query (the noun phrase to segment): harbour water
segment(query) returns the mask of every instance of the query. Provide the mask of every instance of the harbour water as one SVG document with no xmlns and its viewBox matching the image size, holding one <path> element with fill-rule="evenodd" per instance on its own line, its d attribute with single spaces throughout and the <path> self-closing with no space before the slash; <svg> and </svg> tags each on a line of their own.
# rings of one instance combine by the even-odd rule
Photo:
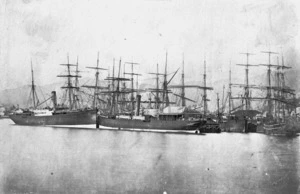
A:
<svg viewBox="0 0 300 194">
<path fill-rule="evenodd" d="M 300 137 L 292 138 L 268 136 L 261 134 L 249 134 L 229 133 L 198 135 L 172 134 L 107 130 L 89 130 L 45 127 L 16 126 L 8 119 L 1 119 L 0 124 L 0 193 L 7 193 L 300 193 L 300 171 Z"/>
</svg>

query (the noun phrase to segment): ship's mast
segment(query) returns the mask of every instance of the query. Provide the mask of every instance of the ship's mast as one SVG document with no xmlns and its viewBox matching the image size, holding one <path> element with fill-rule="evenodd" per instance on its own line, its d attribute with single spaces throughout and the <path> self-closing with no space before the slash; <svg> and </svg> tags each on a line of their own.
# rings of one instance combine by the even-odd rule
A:
<svg viewBox="0 0 300 194">
<path fill-rule="evenodd" d="M 117 90 L 116 88 L 117 94 L 116 102 L 117 108 L 119 104 L 118 100 L 119 102 L 119 96 L 120 92 L 119 94 L 120 90 L 120 78 L 121 64 L 121 59 L 120 57 L 119 64 L 118 76 L 117 83 Z M 118 108 L 117 109 L 117 113 L 119 114 L 120 112 Z"/>
<path fill-rule="evenodd" d="M 219 104 L 220 100 L 219 97 L 219 93 L 217 93 L 217 113 L 218 121 L 220 121 L 220 111 Z"/>
<path fill-rule="evenodd" d="M 195 88 L 200 89 L 204 91 L 203 99 L 204 103 L 204 115 L 206 115 L 207 111 L 207 101 L 209 101 L 209 99 L 207 99 L 207 90 L 213 90 L 213 88 L 211 87 L 207 87 L 206 84 L 206 61 L 204 61 L 204 73 L 203 77 L 204 81 L 204 86 L 194 85 L 185 85 L 184 80 L 184 71 L 183 69 L 182 78 L 183 81 L 181 85 L 172 85 L 168 87 L 172 88 L 176 88 L 181 89 L 182 92 L 181 95 L 179 95 L 172 93 L 176 96 L 181 97 L 182 101 L 184 101 L 184 106 L 186 101 L 187 100 L 195 103 L 195 101 L 186 97 L 185 96 L 185 88 Z M 175 75 L 174 73 L 173 77 Z M 184 69 L 184 66 L 183 68 Z"/>
<path fill-rule="evenodd" d="M 35 90 L 34 77 L 33 69 L 32 64 L 32 59 L 31 62 L 31 68 L 32 82 L 31 89 L 32 91 L 33 105 L 34 110 L 36 107 L 36 101 L 35 96 L 36 98 L 35 94 L 36 94 Z"/>
<path fill-rule="evenodd" d="M 115 57 L 113 60 L 113 68 L 112 77 L 115 78 Z M 115 80 L 114 79 L 110 81 L 112 81 L 112 91 L 115 91 Z M 115 93 L 113 93 L 113 98 L 112 101 L 113 99 L 112 105 L 115 101 Z"/>
<path fill-rule="evenodd" d="M 113 92 L 112 95 L 112 100 L 110 110 L 110 114 L 112 115 L 116 114 L 116 108 L 115 101 L 116 97 L 115 88 L 115 57 L 113 60 L 113 69 L 111 83 L 112 81 L 112 91 L 109 92 Z"/>
<path fill-rule="evenodd" d="M 284 59 L 282 54 L 282 65 L 281 80 L 281 87 L 284 88 L 285 86 L 285 79 L 283 70 L 284 68 Z M 281 103 L 281 107 L 283 116 L 283 120 L 285 117 L 285 104 L 283 103 Z M 285 96 L 283 92 L 281 92 L 281 98 L 284 98 Z"/>
<path fill-rule="evenodd" d="M 164 90 L 159 89 L 159 76 L 164 76 L 164 74 L 160 73 L 159 72 L 159 66 L 157 62 L 157 69 L 156 73 L 147 73 L 149 74 L 156 75 L 156 88 L 154 89 L 148 89 L 152 92 L 153 91 L 155 91 L 155 108 L 158 109 L 159 109 L 160 104 L 161 102 L 160 103 L 159 93 L 164 92 Z M 151 103 L 151 102 L 152 101 L 148 102 Z"/>
<path fill-rule="evenodd" d="M 228 100 L 229 111 L 228 112 L 230 116 L 231 113 L 231 106 L 232 94 L 232 90 L 231 75 L 231 64 L 230 62 L 229 77 L 229 90 L 228 94 L 229 102 Z"/>
<path fill-rule="evenodd" d="M 131 107 L 132 115 L 134 110 L 135 109 L 134 104 L 135 103 L 134 96 L 134 75 L 138 76 L 141 74 L 134 73 L 133 66 L 135 65 L 139 65 L 139 63 L 133 62 L 125 62 L 125 64 L 130 64 L 131 66 L 131 73 L 125 73 L 123 74 L 131 75 L 131 100 L 130 98 L 131 103 Z M 125 72 L 125 69 L 124 70 Z"/>
<path fill-rule="evenodd" d="M 222 98 L 221 106 L 222 104 L 221 108 L 222 106 L 221 111 L 222 114 L 224 111 L 224 106 L 225 108 L 224 104 L 225 90 L 225 85 L 223 85 Z"/>
<path fill-rule="evenodd" d="M 136 78 L 136 94 L 139 95 L 139 81 L 138 80 L 139 74 L 135 74 Z"/>
<path fill-rule="evenodd" d="M 96 69 L 95 78 L 96 79 L 95 82 L 94 96 L 93 103 L 93 107 L 96 108 L 96 96 L 98 93 L 98 89 L 99 75 L 99 53 L 98 51 L 97 60 L 97 65 Z"/>
<path fill-rule="evenodd" d="M 38 105 L 39 101 L 36 91 L 36 88 L 34 80 L 34 75 L 32 61 L 31 59 L 31 76 L 32 80 L 31 87 L 31 93 L 33 102 L 33 106 L 34 110 Z"/>
<path fill-rule="evenodd" d="M 245 91 L 244 95 L 245 103 L 245 110 L 249 110 L 250 108 L 250 98 L 249 93 L 250 95 L 249 88 L 249 67 L 257 67 L 257 65 L 250 65 L 249 62 L 249 56 L 254 54 L 250 53 L 246 52 L 248 53 L 239 53 L 245 55 L 246 55 L 246 64 L 236 64 L 239 66 L 245 66 L 245 88 L 244 86 Z"/>
<path fill-rule="evenodd" d="M 159 107 L 159 73 L 158 64 L 157 62 L 157 66 L 156 81 L 156 91 L 155 104 L 156 102 L 155 107 L 157 110 Z"/>
<path fill-rule="evenodd" d="M 284 58 L 282 54 L 282 63 L 280 67 L 279 65 L 279 67 L 281 71 L 280 71 L 278 76 L 280 80 L 280 97 L 282 101 L 284 101 L 286 97 L 286 93 L 290 93 L 290 94 L 294 95 L 294 91 L 290 90 L 291 91 L 284 91 L 286 90 L 285 83 L 285 71 L 283 70 L 288 69 L 292 68 L 291 67 L 285 66 L 284 62 Z M 283 120 L 285 117 L 285 113 L 286 103 L 282 103 L 281 101 L 281 105 L 280 107 L 282 111 L 283 116 Z"/>
<path fill-rule="evenodd" d="M 165 104 L 165 107 L 169 106 L 169 102 L 168 91 L 167 84 L 168 86 L 167 75 L 167 60 L 168 54 L 166 51 L 166 55 L 165 68 L 164 78 L 163 89 L 163 104 Z"/>
<path fill-rule="evenodd" d="M 121 96 L 122 102 L 121 102 L 123 110 L 124 109 L 127 109 L 125 108 L 129 106 L 126 106 L 126 93 L 121 93 Z M 125 63 L 123 63 L 123 78 L 126 78 L 126 72 Z M 125 91 L 126 89 L 126 83 L 125 80 L 122 84 L 123 86 L 122 90 Z"/>
<path fill-rule="evenodd" d="M 77 89 L 79 87 L 72 86 L 71 78 L 82 77 L 78 75 L 71 75 L 70 67 L 72 66 L 76 66 L 74 67 L 78 66 L 74 64 L 70 64 L 69 61 L 69 55 L 67 58 L 68 63 L 66 64 L 60 64 L 63 66 L 67 66 L 67 73 L 69 74 L 65 75 L 59 75 L 56 77 L 67 77 L 68 81 L 67 79 L 67 86 L 61 87 L 62 88 L 67 89 L 69 101 L 69 110 L 75 109 L 74 108 L 74 103 L 72 99 L 73 93 L 73 89 Z"/>
<path fill-rule="evenodd" d="M 121 57 L 119 63 L 118 77 L 114 77 L 114 71 L 115 61 L 114 59 L 113 68 L 113 77 L 108 77 L 104 80 L 112 81 L 113 85 L 113 90 L 111 91 L 104 91 L 99 93 L 110 94 L 112 94 L 112 101 L 110 109 L 110 113 L 111 115 L 115 115 L 120 113 L 118 106 L 120 101 L 119 102 L 119 97 L 120 93 L 128 93 L 125 91 L 120 91 L 120 81 L 130 81 L 130 79 L 123 78 L 120 77 L 121 71 Z M 115 86 L 114 82 L 117 81 L 116 89 L 115 90 Z"/>
<path fill-rule="evenodd" d="M 93 86 L 84 85 L 82 86 L 88 88 L 92 88 L 94 89 L 93 102 L 93 108 L 96 108 L 97 106 L 97 100 L 99 93 L 99 89 L 108 89 L 108 87 L 103 87 L 99 86 L 99 76 L 100 70 L 108 70 L 105 68 L 100 68 L 99 65 L 99 53 L 98 51 L 97 58 L 97 63 L 96 67 L 85 67 L 89 69 L 94 69 L 96 71 L 95 76 L 95 85 Z"/>
<path fill-rule="evenodd" d="M 204 72 L 203 76 L 204 90 L 203 100 L 204 102 L 204 116 L 206 116 L 207 112 L 207 100 L 208 102 L 207 96 L 206 81 L 206 60 L 204 60 Z"/>
<path fill-rule="evenodd" d="M 181 103 L 183 104 L 181 104 L 183 107 L 186 106 L 185 95 L 185 87 L 184 83 L 185 85 L 184 78 L 184 54 L 183 54 L 182 69 L 182 74 L 181 76 L 182 80 L 181 78 L 182 83 L 181 94 Z"/>
<path fill-rule="evenodd" d="M 76 69 L 75 73 L 76 71 L 76 75 L 79 75 L 79 68 L 78 70 L 79 65 L 78 60 L 78 55 L 77 58 Z M 79 83 L 79 80 L 77 76 L 75 79 L 75 87 L 78 87 Z"/>
<path fill-rule="evenodd" d="M 268 112 L 271 116 L 272 112 L 272 90 L 271 86 L 272 88 L 271 81 L 271 67 L 273 67 L 277 68 L 277 65 L 275 65 L 271 64 L 271 55 L 274 54 L 279 54 L 274 52 L 268 51 L 262 51 L 262 53 L 264 53 L 268 54 L 268 64 L 258 64 L 261 66 L 267 66 L 268 68 L 267 74 L 268 82 L 267 92 L 268 108 Z"/>
<path fill-rule="evenodd" d="M 285 79 L 284 72 L 281 73 L 282 87 L 285 87 Z M 284 69 L 291 68 L 286 66 L 284 64 L 284 58 L 282 55 L 282 70 Z"/>
<path fill-rule="evenodd" d="M 276 82 L 277 91 L 276 94 L 276 98 L 280 99 L 281 100 L 282 93 L 282 89 L 284 88 L 281 87 L 280 80 L 280 74 L 281 74 L 279 61 L 279 57 L 277 55 L 277 71 L 275 72 Z M 282 106 L 282 102 L 278 101 L 275 101 L 275 107 L 274 109 L 275 113 L 276 118 L 280 112 L 281 106 Z"/>
<path fill-rule="evenodd" d="M 78 96 L 79 92 L 79 79 L 78 75 L 79 77 L 79 72 L 80 72 L 78 68 L 79 66 L 78 60 L 78 56 L 77 56 L 76 71 L 75 70 L 76 75 L 75 80 L 75 85 L 76 93 L 73 94 L 73 98 L 75 107 L 76 110 L 79 106 L 79 100 Z"/>
<path fill-rule="evenodd" d="M 178 95 L 181 99 L 181 106 L 186 106 L 186 100 L 187 98 L 185 96 L 185 88 L 184 73 L 184 54 L 182 54 L 183 59 L 182 62 L 182 68 L 181 81 L 181 85 L 179 85 L 181 92 L 180 96 Z M 166 85 L 164 91 L 168 92 L 168 83 L 171 81 L 167 82 L 166 81 Z M 164 76 L 164 80 L 168 79 L 166 77 L 166 76 Z M 166 75 L 167 68 L 166 70 L 165 68 L 165 75 Z M 168 97 L 167 95 L 168 104 L 169 102 L 170 104 Z M 167 64 L 167 56 L 166 58 L 166 66 Z M 173 76 L 178 72 L 176 70 L 176 72 Z M 170 88 L 174 87 L 174 86 L 169 86 L 171 87 Z M 177 87 L 179 86 L 175 86 L 175 87 Z"/>
<path fill-rule="evenodd" d="M 71 80 L 70 67 L 69 60 L 69 56 L 67 57 L 68 59 L 68 63 L 67 67 L 68 71 L 68 81 L 69 95 L 69 102 L 70 104 L 69 109 L 71 110 L 73 109 L 73 105 L 72 98 L 71 99 L 73 92 L 74 91 L 70 88 L 72 87 Z"/>
</svg>

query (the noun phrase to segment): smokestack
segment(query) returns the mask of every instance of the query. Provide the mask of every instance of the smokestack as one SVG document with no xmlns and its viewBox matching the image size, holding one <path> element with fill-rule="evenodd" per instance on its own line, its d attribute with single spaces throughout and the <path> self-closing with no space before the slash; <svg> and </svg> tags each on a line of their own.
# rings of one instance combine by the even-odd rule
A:
<svg viewBox="0 0 300 194">
<path fill-rule="evenodd" d="M 56 110 L 57 102 L 56 91 L 52 91 L 51 94 L 51 99 L 53 103 L 53 109 Z"/>
<path fill-rule="evenodd" d="M 140 109 L 141 95 L 137 95 L 136 97 L 137 101 L 137 114 L 136 112 L 137 116 L 139 116 L 140 110 Z"/>
</svg>

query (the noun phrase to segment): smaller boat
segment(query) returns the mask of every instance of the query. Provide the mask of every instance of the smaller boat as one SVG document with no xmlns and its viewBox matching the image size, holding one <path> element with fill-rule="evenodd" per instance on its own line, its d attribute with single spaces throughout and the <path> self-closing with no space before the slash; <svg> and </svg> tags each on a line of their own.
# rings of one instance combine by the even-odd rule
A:
<svg viewBox="0 0 300 194">
<path fill-rule="evenodd" d="M 210 118 L 207 117 L 205 121 L 205 124 L 200 126 L 198 131 L 195 132 L 197 133 L 221 133 L 221 129 L 219 123 L 215 121 Z"/>
<path fill-rule="evenodd" d="M 298 136 L 296 129 L 296 126 L 288 122 L 277 123 L 275 122 L 273 123 L 263 124 L 263 129 L 265 130 L 265 134 L 270 135 L 278 136 L 282 136 L 291 137 Z"/>
</svg>

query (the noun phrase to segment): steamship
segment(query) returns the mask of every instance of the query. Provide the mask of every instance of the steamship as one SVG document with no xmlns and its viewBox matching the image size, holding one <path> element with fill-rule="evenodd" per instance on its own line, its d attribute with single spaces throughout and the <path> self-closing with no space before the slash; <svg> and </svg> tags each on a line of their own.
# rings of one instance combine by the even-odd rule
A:
<svg viewBox="0 0 300 194">
<path fill-rule="evenodd" d="M 189 99 L 184 96 L 184 87 L 192 87 L 190 86 L 184 85 L 184 71 L 182 74 L 182 85 L 178 86 L 168 86 L 178 69 L 174 74 L 170 80 L 167 80 L 167 62 L 165 66 L 165 74 L 158 73 L 158 64 L 157 67 L 157 73 L 149 73 L 156 75 L 156 88 L 149 88 L 144 90 L 143 92 L 148 92 L 155 97 L 155 101 L 151 101 L 151 96 L 148 101 L 141 101 L 141 95 L 138 93 L 141 92 L 138 88 L 134 89 L 133 84 L 134 76 L 140 75 L 133 72 L 133 65 L 138 63 L 128 62 L 131 66 L 132 72 L 123 74 L 131 75 L 131 78 L 121 77 L 120 78 L 121 60 L 119 62 L 119 71 L 117 76 L 113 76 L 106 79 L 112 83 L 112 90 L 101 92 L 104 93 L 111 94 L 112 100 L 109 114 L 104 114 L 100 112 L 97 116 L 97 126 L 113 128 L 117 129 L 144 130 L 175 131 L 189 131 L 197 133 L 216 133 L 220 132 L 219 125 L 211 120 L 201 117 L 199 113 L 189 111 L 184 102 Z M 173 93 L 168 88 L 181 88 L 182 92 L 180 96 L 182 102 L 181 106 L 171 106 L 171 104 L 176 104 L 169 100 L 168 94 Z M 159 88 L 159 76 L 163 76 L 163 81 L 162 88 Z M 131 81 L 131 88 L 124 87 L 126 81 Z M 201 89 L 213 89 L 208 87 L 192 86 Z M 143 103 L 147 103 L 150 107 L 145 108 L 140 105 Z M 126 100 L 126 94 L 130 94 L 129 100 Z M 137 93 L 136 98 L 134 98 L 134 93 Z M 123 88 L 121 88 L 121 83 L 123 83 Z M 154 107 L 150 104 L 155 103 Z M 166 56 L 166 61 L 167 61 L 167 55 Z"/>
<path fill-rule="evenodd" d="M 21 125 L 87 125 L 96 123 L 96 108 L 86 109 L 80 109 L 78 102 L 78 78 L 80 77 L 78 74 L 78 64 L 69 64 L 69 59 L 67 64 L 60 64 L 67 67 L 68 75 L 59 75 L 58 77 L 67 77 L 67 85 L 61 88 L 66 89 L 66 93 L 68 96 L 69 106 L 67 107 L 57 106 L 57 100 L 56 93 L 54 90 L 51 95 L 52 96 L 48 100 L 52 100 L 53 104 L 53 108 L 49 109 L 38 109 L 45 101 L 43 103 L 39 103 L 38 97 L 36 91 L 36 87 L 34 83 L 34 76 L 32 67 L 32 63 L 31 66 L 32 81 L 31 88 L 32 100 L 33 104 L 31 109 L 23 110 L 19 109 L 9 116 L 12 121 L 16 124 Z M 72 75 L 70 69 L 72 66 L 76 66 L 76 75 Z M 75 84 L 73 84 L 71 78 L 75 78 Z"/>
</svg>

